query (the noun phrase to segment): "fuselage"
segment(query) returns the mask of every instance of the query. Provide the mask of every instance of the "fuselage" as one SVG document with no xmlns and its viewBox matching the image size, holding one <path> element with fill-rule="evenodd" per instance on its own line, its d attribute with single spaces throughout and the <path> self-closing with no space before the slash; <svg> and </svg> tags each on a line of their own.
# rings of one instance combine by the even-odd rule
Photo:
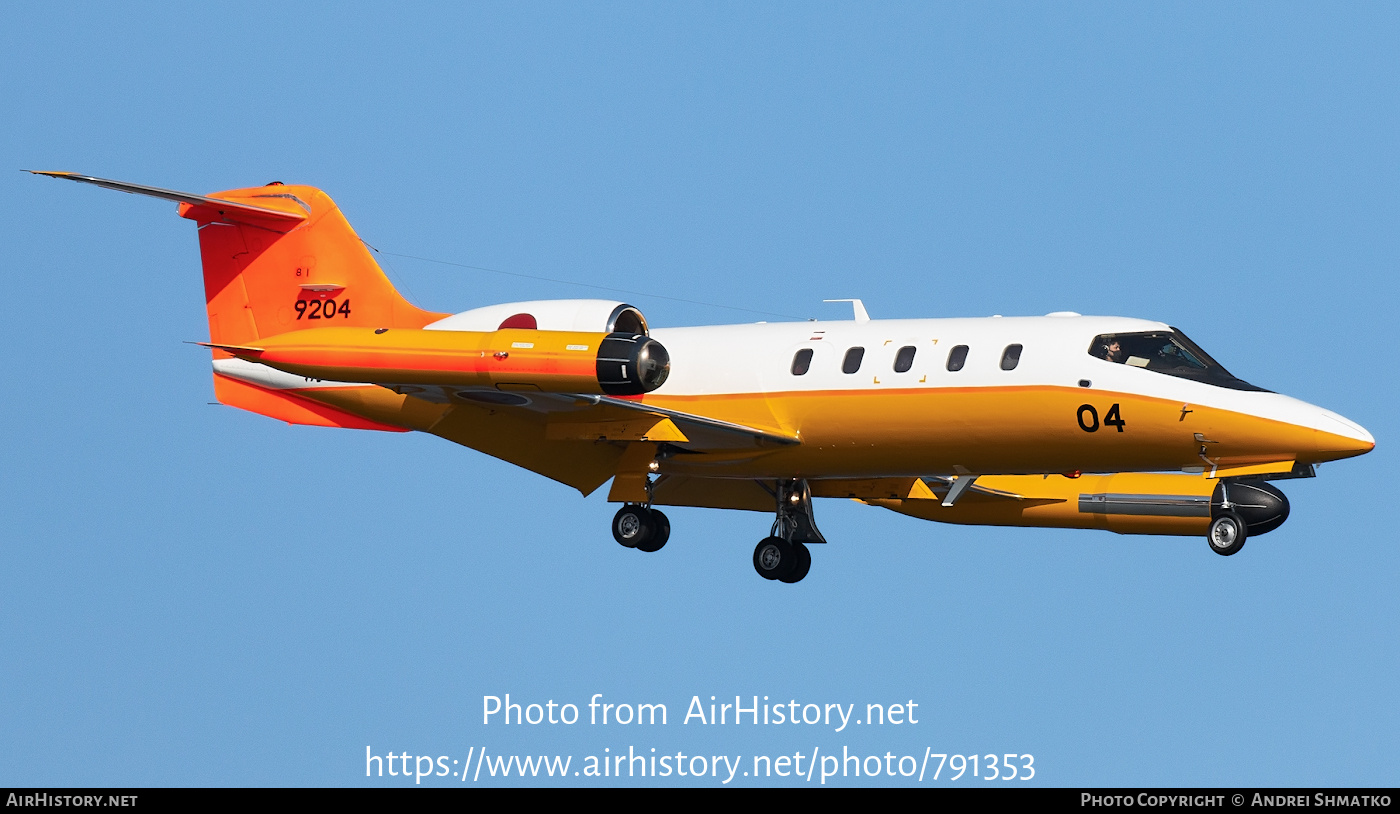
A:
<svg viewBox="0 0 1400 814">
<path fill-rule="evenodd" d="M 677 456 L 665 461 L 665 471 L 716 476 L 839 478 L 979 473 L 1046 474 L 1070 472 L 1185 471 L 1276 462 L 1312 464 L 1365 453 L 1375 441 L 1362 427 L 1330 411 L 1271 391 L 1237 389 L 1098 358 L 1089 353 L 1096 336 L 1171 333 L 1168 325 L 1136 318 L 1070 316 L 848 321 L 712 326 L 653 330 L 672 356 L 671 376 L 661 388 L 641 398 L 646 403 L 754 426 L 774 427 L 799 434 L 803 444 L 759 455 L 705 456 L 704 463 Z M 960 366 L 949 357 L 965 347 Z"/>
</svg>

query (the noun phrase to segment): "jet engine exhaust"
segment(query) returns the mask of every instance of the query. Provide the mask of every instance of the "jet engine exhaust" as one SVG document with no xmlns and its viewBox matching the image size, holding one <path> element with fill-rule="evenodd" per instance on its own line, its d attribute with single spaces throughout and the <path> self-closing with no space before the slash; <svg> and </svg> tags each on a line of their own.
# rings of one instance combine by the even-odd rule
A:
<svg viewBox="0 0 1400 814">
<path fill-rule="evenodd" d="M 669 354 L 660 343 L 641 334 L 615 333 L 607 335 L 600 345 L 596 365 L 596 375 L 603 392 L 609 395 L 637 395 L 654 390 L 662 385 L 669 375 L 670 365 Z"/>
</svg>

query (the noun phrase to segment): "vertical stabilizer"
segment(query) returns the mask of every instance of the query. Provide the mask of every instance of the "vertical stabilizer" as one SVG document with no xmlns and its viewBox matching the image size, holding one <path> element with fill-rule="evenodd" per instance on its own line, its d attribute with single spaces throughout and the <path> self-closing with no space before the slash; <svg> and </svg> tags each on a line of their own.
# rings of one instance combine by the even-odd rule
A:
<svg viewBox="0 0 1400 814">
<path fill-rule="evenodd" d="M 394 288 L 330 197 L 320 190 L 305 186 L 272 185 L 215 193 L 214 199 L 304 213 L 304 219 L 294 224 L 270 223 L 267 219 L 238 210 L 219 210 L 216 205 L 180 203 L 180 215 L 198 222 L 211 343 L 240 345 L 292 330 L 320 327 L 419 328 L 446 315 L 423 310 L 406 301 Z"/>
<path fill-rule="evenodd" d="M 277 184 L 201 195 L 64 172 L 34 173 L 177 202 L 180 215 L 198 223 L 210 340 L 216 362 L 215 392 L 219 402 L 293 423 L 402 431 L 401 427 L 380 424 L 325 405 L 298 394 L 302 388 L 249 381 L 216 371 L 222 360 L 232 360 L 232 354 L 216 346 L 249 346 L 261 339 L 294 330 L 331 327 L 418 328 L 448 316 L 415 307 L 397 292 L 329 196 L 314 187 Z"/>
<path fill-rule="evenodd" d="M 198 223 L 211 344 L 247 345 L 259 339 L 293 330 L 326 326 L 357 327 L 418 328 L 448 315 L 426 311 L 409 303 L 394 288 L 330 197 L 316 187 L 277 184 L 201 195 L 64 172 L 34 173 L 177 202 L 180 215 Z"/>
</svg>

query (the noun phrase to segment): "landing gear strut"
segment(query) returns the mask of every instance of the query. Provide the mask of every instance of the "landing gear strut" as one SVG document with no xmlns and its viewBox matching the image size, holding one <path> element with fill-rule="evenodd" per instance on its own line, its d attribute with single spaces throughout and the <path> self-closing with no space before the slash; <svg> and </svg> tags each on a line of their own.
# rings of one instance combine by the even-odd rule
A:
<svg viewBox="0 0 1400 814">
<path fill-rule="evenodd" d="M 758 574 L 766 579 L 790 583 L 798 582 L 806 576 L 811 566 L 811 556 L 806 544 L 826 542 L 815 525 L 812 510 L 810 489 L 804 479 L 779 481 L 773 493 L 776 500 L 776 517 L 769 537 L 759 542 L 754 552 L 753 563 Z"/>
<path fill-rule="evenodd" d="M 1219 499 L 1218 510 L 1214 512 L 1207 534 L 1208 543 L 1214 552 L 1223 556 L 1230 556 L 1241 550 L 1245 543 L 1248 531 L 1248 525 L 1237 510 L 1241 507 L 1230 499 L 1231 484 L 1222 481 L 1217 488 Z M 1253 493 L 1264 493 L 1267 498 L 1272 496 L 1258 487 L 1253 487 Z M 1287 510 L 1285 501 L 1282 517 L 1286 518 Z M 1245 486 L 1246 495 L 1250 493 L 1250 487 Z M 1272 490 L 1274 494 L 1282 495 L 1276 490 Z"/>
</svg>

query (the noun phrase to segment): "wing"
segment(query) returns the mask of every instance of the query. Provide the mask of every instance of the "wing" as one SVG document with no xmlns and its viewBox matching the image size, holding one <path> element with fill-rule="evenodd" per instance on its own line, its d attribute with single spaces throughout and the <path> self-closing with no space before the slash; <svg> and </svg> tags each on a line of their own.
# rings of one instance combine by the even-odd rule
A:
<svg viewBox="0 0 1400 814">
<path fill-rule="evenodd" d="M 313 382 L 243 359 L 221 359 L 214 361 L 216 373 L 298 401 L 310 401 L 379 425 L 427 432 L 535 472 L 589 494 L 626 467 L 629 475 L 645 475 L 645 467 L 661 444 L 672 454 L 713 455 L 740 460 L 801 443 L 797 435 L 774 427 L 748 426 L 636 400 L 592 395 L 551 394 L 538 391 L 363 383 Z M 630 447 L 646 453 L 639 472 L 630 460 L 623 460 Z M 765 508 L 771 508 L 771 498 L 765 498 Z"/>
</svg>

